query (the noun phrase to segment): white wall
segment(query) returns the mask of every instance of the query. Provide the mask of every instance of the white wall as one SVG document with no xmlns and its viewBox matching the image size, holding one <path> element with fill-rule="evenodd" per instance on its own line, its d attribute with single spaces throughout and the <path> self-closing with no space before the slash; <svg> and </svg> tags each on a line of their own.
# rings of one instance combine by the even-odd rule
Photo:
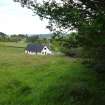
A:
<svg viewBox="0 0 105 105">
<path fill-rule="evenodd" d="M 46 45 L 42 50 L 41 53 L 43 55 L 49 55 L 47 54 L 51 55 L 52 53 L 48 48 Z"/>
</svg>

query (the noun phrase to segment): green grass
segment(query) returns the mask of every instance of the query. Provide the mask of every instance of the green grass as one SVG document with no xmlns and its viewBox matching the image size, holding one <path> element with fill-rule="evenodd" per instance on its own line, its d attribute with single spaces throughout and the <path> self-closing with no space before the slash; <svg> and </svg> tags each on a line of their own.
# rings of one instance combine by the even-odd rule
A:
<svg viewBox="0 0 105 105">
<path fill-rule="evenodd" d="M 82 65 L 78 59 L 75 59 L 62 56 L 33 56 L 25 55 L 24 53 L 24 49 L 22 48 L 8 47 L 1 46 L 0 49 L 0 105 L 105 105 L 105 100 L 104 102 L 105 96 L 105 84 L 104 82 L 100 82 L 100 78 L 97 78 L 97 74 L 93 71 L 86 68 Z"/>
<path fill-rule="evenodd" d="M 26 44 L 24 40 L 21 41 L 17 42 L 0 42 L 0 46 L 3 46 L 6 47 L 4 46 L 8 47 L 6 46 L 11 47 L 23 47 L 23 48 L 27 46 L 27 42 Z"/>
</svg>

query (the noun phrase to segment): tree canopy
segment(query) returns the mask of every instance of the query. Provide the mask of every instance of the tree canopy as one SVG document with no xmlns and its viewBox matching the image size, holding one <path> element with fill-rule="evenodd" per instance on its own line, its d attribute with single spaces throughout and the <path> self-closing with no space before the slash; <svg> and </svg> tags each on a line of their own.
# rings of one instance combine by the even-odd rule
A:
<svg viewBox="0 0 105 105">
<path fill-rule="evenodd" d="M 81 25 L 85 25 L 86 24 L 91 25 L 96 18 L 102 18 L 105 13 L 105 1 L 103 0 L 59 0 L 59 3 L 58 1 L 57 3 L 58 0 L 46 0 L 41 3 L 38 3 L 37 0 L 15 0 L 13 1 L 19 2 L 23 5 L 21 6 L 26 6 L 31 9 L 33 10 L 33 12 L 40 16 L 42 18 L 46 18 L 50 20 L 50 24 L 52 23 L 56 23 L 57 26 L 71 29 L 74 28 L 78 28 L 76 29 L 80 28 Z"/>
</svg>

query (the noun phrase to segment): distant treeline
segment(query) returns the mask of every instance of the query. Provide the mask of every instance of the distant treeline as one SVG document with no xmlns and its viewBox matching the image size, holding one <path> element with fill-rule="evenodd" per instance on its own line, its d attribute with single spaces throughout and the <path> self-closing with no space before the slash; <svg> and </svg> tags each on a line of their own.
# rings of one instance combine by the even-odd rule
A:
<svg viewBox="0 0 105 105">
<path fill-rule="evenodd" d="M 13 34 L 15 35 L 10 35 L 10 36 L 4 33 L 0 32 L 0 41 L 3 42 L 16 42 L 20 41 L 25 38 L 27 37 L 27 35 L 19 34 L 17 35 Z"/>
<path fill-rule="evenodd" d="M 18 34 L 8 35 L 2 32 L 0 32 L 0 41 L 3 42 L 16 42 L 20 41 L 24 39 L 26 39 L 26 42 L 34 42 L 39 39 L 51 39 L 52 35 L 53 34 Z"/>
<path fill-rule="evenodd" d="M 61 52 L 66 55 L 73 56 L 71 57 L 75 57 L 79 56 L 79 52 L 81 51 L 79 51 L 80 45 L 78 43 L 77 36 L 78 36 L 76 32 L 73 32 L 73 33 L 65 35 L 60 33 L 54 33 L 52 34 L 54 35 L 50 36 L 51 38 L 40 37 L 39 35 L 32 35 L 30 36 L 21 34 L 15 35 L 11 35 L 9 36 L 3 33 L 0 33 L 0 41 L 5 42 L 16 42 L 16 43 L 23 40 L 25 43 L 32 43 L 46 45 L 54 51 L 57 52 Z"/>
</svg>

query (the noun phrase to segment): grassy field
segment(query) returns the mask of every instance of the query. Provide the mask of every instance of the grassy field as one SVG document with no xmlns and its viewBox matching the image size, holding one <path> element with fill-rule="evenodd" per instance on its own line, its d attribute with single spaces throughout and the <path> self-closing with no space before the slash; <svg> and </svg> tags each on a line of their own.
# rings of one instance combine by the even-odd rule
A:
<svg viewBox="0 0 105 105">
<path fill-rule="evenodd" d="M 27 46 L 27 42 L 26 44 L 24 40 L 21 41 L 17 42 L 0 42 L 0 46 L 3 46 L 6 47 L 4 46 L 8 47 L 6 46 L 11 47 L 16 47 L 25 48 Z"/>
<path fill-rule="evenodd" d="M 87 69 L 81 64 L 80 63 L 78 59 L 75 59 L 62 56 L 33 56 L 25 55 L 24 52 L 24 48 L 8 47 L 0 46 L 0 105 L 105 105 L 105 83 L 99 80 L 103 78 L 97 78 L 97 74 L 91 70 Z"/>
</svg>

